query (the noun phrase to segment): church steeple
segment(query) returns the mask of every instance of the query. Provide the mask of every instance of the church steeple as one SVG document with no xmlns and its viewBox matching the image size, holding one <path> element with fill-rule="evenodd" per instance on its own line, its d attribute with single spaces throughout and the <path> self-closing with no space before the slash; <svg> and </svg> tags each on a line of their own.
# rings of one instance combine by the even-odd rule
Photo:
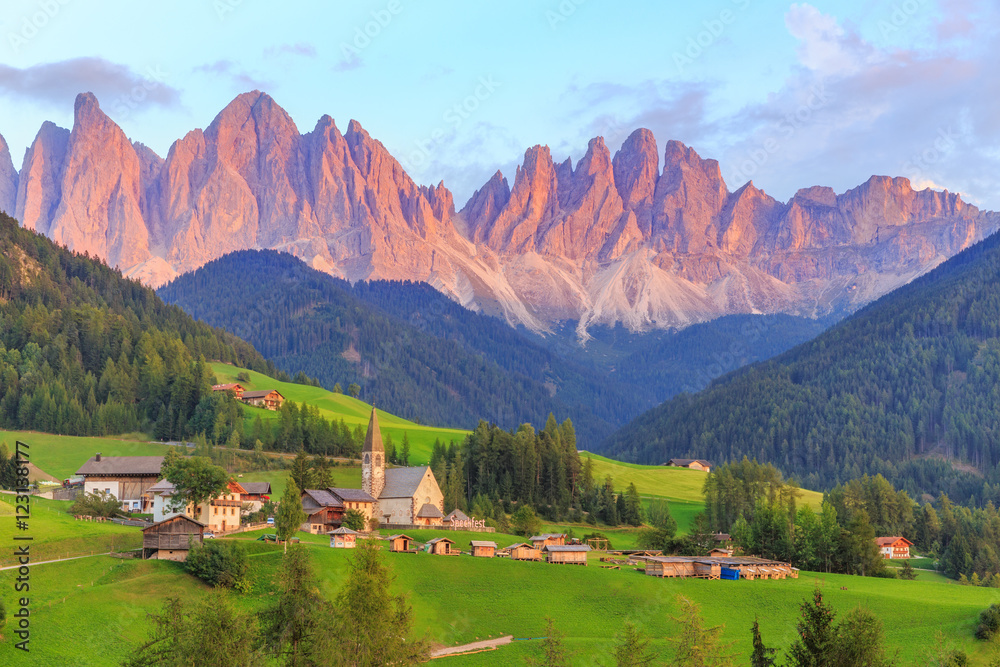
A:
<svg viewBox="0 0 1000 667">
<path fill-rule="evenodd" d="M 362 454 L 362 489 L 377 501 L 385 485 L 385 459 L 384 448 L 377 417 L 376 410 L 373 405 Z"/>
</svg>

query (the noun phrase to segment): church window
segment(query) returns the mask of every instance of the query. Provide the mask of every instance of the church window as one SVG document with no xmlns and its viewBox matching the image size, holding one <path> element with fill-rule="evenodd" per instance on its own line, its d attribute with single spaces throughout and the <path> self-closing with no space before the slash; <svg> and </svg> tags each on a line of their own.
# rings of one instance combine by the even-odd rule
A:
<svg viewBox="0 0 1000 667">
<path fill-rule="evenodd" d="M 364 457 L 364 464 L 366 465 L 370 464 L 370 456 L 367 452 Z"/>
<path fill-rule="evenodd" d="M 377 454 L 375 461 L 375 465 L 377 466 L 381 466 L 381 457 L 378 455 Z"/>
</svg>

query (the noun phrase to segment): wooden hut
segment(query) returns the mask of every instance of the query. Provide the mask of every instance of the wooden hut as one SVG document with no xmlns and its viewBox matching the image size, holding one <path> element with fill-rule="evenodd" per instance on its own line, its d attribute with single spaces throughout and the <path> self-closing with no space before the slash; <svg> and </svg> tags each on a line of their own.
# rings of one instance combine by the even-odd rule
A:
<svg viewBox="0 0 1000 667">
<path fill-rule="evenodd" d="M 708 555 L 711 557 L 731 557 L 733 554 L 733 550 L 724 548 L 715 548 L 710 551 Z"/>
<path fill-rule="evenodd" d="M 462 552 L 454 548 L 455 542 L 449 538 L 439 537 L 428 541 L 429 553 L 436 555 L 458 555 Z"/>
<path fill-rule="evenodd" d="M 497 548 L 496 543 L 491 541 L 474 541 L 469 542 L 472 549 L 472 555 L 475 557 L 486 557 L 491 558 L 495 556 Z"/>
<path fill-rule="evenodd" d="M 355 548 L 358 533 L 344 526 L 338 528 L 327 533 L 330 537 L 330 548 Z"/>
<path fill-rule="evenodd" d="M 565 545 L 566 534 L 542 534 L 540 535 L 529 537 L 529 541 L 535 548 L 542 549 L 547 546 L 560 546 Z"/>
<path fill-rule="evenodd" d="M 695 561 L 694 566 L 695 576 L 701 578 L 712 580 L 717 580 L 721 578 L 721 564 L 717 561 L 707 559 Z"/>
<path fill-rule="evenodd" d="M 546 556 L 546 562 L 550 563 L 569 564 L 578 564 L 586 566 L 588 552 L 592 549 L 587 545 L 547 545 L 542 550 Z"/>
<path fill-rule="evenodd" d="M 691 558 L 679 557 L 645 557 L 645 575 L 669 578 L 683 578 L 696 576 L 694 562 Z"/>
<path fill-rule="evenodd" d="M 528 543 L 518 543 L 508 547 L 509 557 L 513 560 L 538 561 L 542 561 L 542 554 L 541 550 Z"/>
<path fill-rule="evenodd" d="M 409 552 L 413 541 L 412 538 L 403 534 L 399 534 L 395 535 L 389 536 L 390 548 L 390 552 Z"/>
<path fill-rule="evenodd" d="M 195 520 L 182 514 L 176 514 L 143 529 L 143 543 L 142 558 L 147 559 L 157 559 L 179 561 L 185 560 L 191 547 L 202 543 L 204 538 L 205 524 Z"/>
</svg>

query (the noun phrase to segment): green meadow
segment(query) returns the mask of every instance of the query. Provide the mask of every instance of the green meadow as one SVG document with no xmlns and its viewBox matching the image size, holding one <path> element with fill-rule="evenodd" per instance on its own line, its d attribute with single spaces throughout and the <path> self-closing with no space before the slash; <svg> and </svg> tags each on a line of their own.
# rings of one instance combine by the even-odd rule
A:
<svg viewBox="0 0 1000 667">
<path fill-rule="evenodd" d="M 396 575 L 395 589 L 407 594 L 414 610 L 415 630 L 438 645 L 449 646 L 510 634 L 522 640 L 496 651 L 446 659 L 451 665 L 510 665 L 537 651 L 543 628 L 546 615 L 553 618 L 575 655 L 574 664 L 593 665 L 595 655 L 606 659 L 614 637 L 626 619 L 636 622 L 651 636 L 664 661 L 671 656 L 670 638 L 676 635 L 677 594 L 698 602 L 709 625 L 724 625 L 724 636 L 744 659 L 750 652 L 750 625 L 759 618 L 766 642 L 784 650 L 792 642 L 800 603 L 818 583 L 834 609 L 842 613 L 860 605 L 871 609 L 883 619 L 889 645 L 899 652 L 897 665 L 923 665 L 939 631 L 951 643 L 968 651 L 974 665 L 985 665 L 1000 654 L 997 647 L 973 640 L 974 621 L 980 610 L 1000 599 L 1000 590 L 965 587 L 933 581 L 900 581 L 805 573 L 796 580 L 739 582 L 654 579 L 628 567 L 616 571 L 598 568 L 596 554 L 588 567 L 454 556 L 385 554 Z M 172 562 L 122 561 L 100 556 L 38 566 L 32 570 L 32 640 L 30 657 L 14 652 L 9 636 L 0 646 L 0 664 L 44 665 L 61 663 L 85 666 L 116 665 L 148 632 L 147 612 L 157 610 L 167 596 L 179 595 L 190 602 L 206 594 L 208 589 Z M 238 597 L 241 608 L 260 611 L 275 598 L 273 576 L 281 556 L 281 546 L 248 541 L 254 588 L 248 595 Z M 326 537 L 300 534 L 305 547 L 310 549 L 324 594 L 332 600 L 344 579 L 350 551 L 329 549 Z M 484 535 L 457 531 L 415 531 L 419 540 L 448 535 L 466 550 L 470 539 Z M 50 531 L 64 535 L 65 522 L 47 515 L 36 522 L 35 535 Z M 0 571 L 0 591 L 11 609 L 13 572 Z M 516 536 L 496 535 L 489 537 L 502 544 L 519 540 Z M 10 526 L 4 520 L 0 540 L 9 542 Z M 59 505 L 38 501 L 56 511 Z M 252 541 L 254 533 L 239 537 Z"/>
<path fill-rule="evenodd" d="M 34 432 L 0 430 L 0 442 L 6 442 L 10 452 L 14 452 L 14 442 L 18 440 L 29 444 L 30 461 L 43 471 L 61 480 L 72 476 L 90 458 L 98 452 L 105 456 L 149 456 L 164 455 L 169 448 L 167 445 L 142 441 L 143 434 L 131 434 L 127 436 L 97 438 L 54 435 Z"/>
<path fill-rule="evenodd" d="M 372 406 L 345 394 L 336 394 L 322 388 L 277 381 L 264 375 L 221 363 L 211 363 L 211 367 L 220 383 L 237 382 L 237 373 L 246 372 L 251 376 L 250 382 L 240 382 L 245 388 L 253 390 L 276 389 L 288 400 L 298 403 L 305 403 L 318 408 L 323 416 L 332 420 L 343 420 L 350 428 L 360 425 L 363 429 L 367 427 Z M 410 464 L 421 465 L 429 462 L 435 440 L 440 439 L 445 445 L 452 441 L 461 442 L 469 432 L 464 430 L 422 425 L 379 410 L 377 411 L 382 434 L 391 436 L 397 448 L 401 445 L 405 433 L 410 441 Z M 279 418 L 276 412 L 247 406 L 245 411 L 249 423 L 259 416 L 263 420 L 273 420 Z"/>
</svg>

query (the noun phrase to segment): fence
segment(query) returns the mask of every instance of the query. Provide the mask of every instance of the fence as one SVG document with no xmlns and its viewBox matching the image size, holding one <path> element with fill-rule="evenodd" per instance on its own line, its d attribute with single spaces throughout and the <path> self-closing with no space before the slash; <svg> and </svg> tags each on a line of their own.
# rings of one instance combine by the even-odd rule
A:
<svg viewBox="0 0 1000 667">
<path fill-rule="evenodd" d="M 462 527 L 455 527 L 448 525 L 430 525 L 402 524 L 387 524 L 383 523 L 379 525 L 379 529 L 398 531 L 434 530 L 451 531 L 474 532 L 491 533 L 495 532 L 495 528 L 491 527 L 478 527 L 474 528 Z"/>
</svg>

